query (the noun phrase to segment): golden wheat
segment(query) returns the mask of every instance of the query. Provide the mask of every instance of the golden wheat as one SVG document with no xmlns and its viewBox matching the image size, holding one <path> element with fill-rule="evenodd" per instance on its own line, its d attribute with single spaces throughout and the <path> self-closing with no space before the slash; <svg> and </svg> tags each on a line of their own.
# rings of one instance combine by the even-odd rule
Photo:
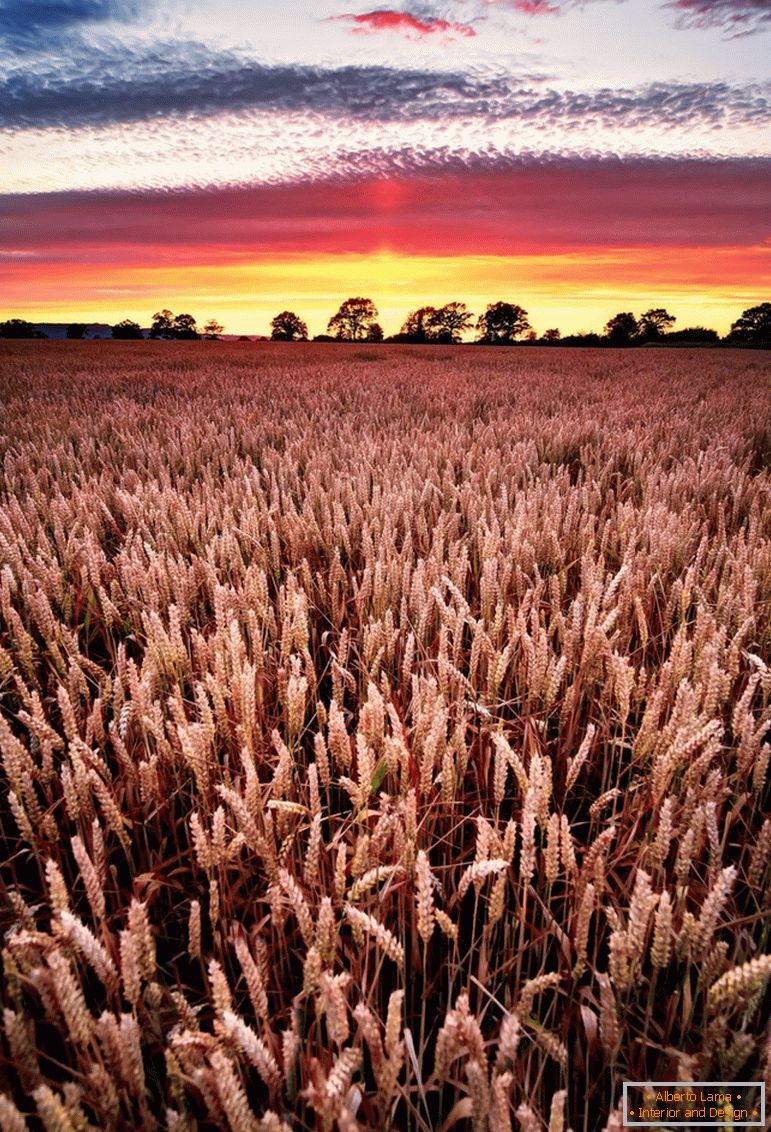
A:
<svg viewBox="0 0 771 1132">
<path fill-rule="evenodd" d="M 768 1076 L 766 939 L 770 901 L 771 531 L 767 365 L 754 351 L 583 351 L 237 346 L 5 343 L 0 360 L 0 778 L 4 933 L 0 1123 L 4 1129 L 335 1129 L 560 1132 L 619 1128 L 622 1080 Z"/>
</svg>

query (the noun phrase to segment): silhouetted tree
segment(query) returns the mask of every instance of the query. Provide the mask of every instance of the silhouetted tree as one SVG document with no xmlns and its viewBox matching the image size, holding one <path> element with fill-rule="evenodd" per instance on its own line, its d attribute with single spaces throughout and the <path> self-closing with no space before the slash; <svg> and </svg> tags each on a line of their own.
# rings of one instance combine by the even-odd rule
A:
<svg viewBox="0 0 771 1132">
<path fill-rule="evenodd" d="M 306 324 L 298 315 L 291 311 L 283 311 L 272 319 L 271 326 L 271 339 L 279 341 L 288 341 L 301 340 L 306 341 L 308 337 L 308 329 Z"/>
<path fill-rule="evenodd" d="M 33 324 L 25 320 L 17 318 L 12 318 L 4 322 L 0 323 L 0 337 L 17 339 L 41 337 L 42 335 L 38 332 Z"/>
<path fill-rule="evenodd" d="M 719 334 L 713 329 L 701 327 L 690 327 L 667 333 L 665 341 L 669 343 L 717 344 L 719 341 Z"/>
<path fill-rule="evenodd" d="M 66 332 L 66 338 L 78 340 L 83 339 L 86 335 L 88 328 L 86 324 L 76 323 L 68 325 Z"/>
<path fill-rule="evenodd" d="M 380 324 L 374 321 L 368 328 L 366 337 L 366 341 L 376 343 L 384 342 L 384 333 Z"/>
<path fill-rule="evenodd" d="M 479 316 L 477 323 L 477 330 L 480 336 L 478 341 L 487 344 L 511 344 L 516 338 L 530 329 L 526 311 L 519 305 L 501 301 L 487 306 L 485 313 Z"/>
<path fill-rule="evenodd" d="M 668 313 L 664 308 L 656 308 L 647 311 L 640 316 L 639 323 L 639 335 L 645 341 L 656 341 L 662 339 L 664 335 L 674 325 L 676 318 Z"/>
<path fill-rule="evenodd" d="M 144 338 L 140 325 L 130 319 L 126 319 L 121 322 L 113 326 L 111 331 L 113 339 L 136 340 L 140 340 Z"/>
<path fill-rule="evenodd" d="M 561 346 L 590 347 L 596 347 L 602 345 L 605 341 L 600 335 L 595 332 L 587 332 L 580 329 L 577 333 L 563 336 L 560 340 Z"/>
<path fill-rule="evenodd" d="M 543 335 L 543 340 L 549 342 L 554 342 L 559 341 L 561 337 L 561 331 L 557 328 L 550 328 L 545 331 Z"/>
<path fill-rule="evenodd" d="M 195 318 L 191 314 L 183 313 L 175 315 L 168 308 L 154 314 L 150 334 L 150 338 L 186 340 L 196 340 L 200 338 Z"/>
<path fill-rule="evenodd" d="M 218 340 L 224 329 L 224 326 L 215 319 L 212 318 L 203 326 L 202 331 L 203 335 L 206 340 Z"/>
<path fill-rule="evenodd" d="M 436 327 L 437 309 L 432 306 L 424 306 L 410 313 L 401 328 L 399 340 L 407 342 L 422 343 L 434 340 L 436 336 Z"/>
<path fill-rule="evenodd" d="M 172 332 L 172 337 L 180 340 L 197 340 L 201 337 L 197 330 L 196 319 L 191 315 L 187 313 L 180 313 L 174 317 Z"/>
<path fill-rule="evenodd" d="M 149 336 L 153 339 L 159 338 L 166 339 L 174 338 L 174 317 L 173 312 L 167 309 L 164 309 L 154 314 Z"/>
<path fill-rule="evenodd" d="M 639 325 L 637 320 L 631 312 L 619 312 L 610 319 L 605 326 L 605 333 L 610 344 L 616 346 L 629 346 L 639 333 Z"/>
<path fill-rule="evenodd" d="M 453 301 L 436 310 L 433 320 L 433 328 L 435 341 L 445 343 L 456 343 L 460 341 L 463 333 L 470 329 L 473 322 L 473 315 L 467 308 L 466 303 Z"/>
<path fill-rule="evenodd" d="M 366 339 L 370 328 L 376 321 L 378 312 L 371 299 L 360 297 L 353 297 L 344 301 L 337 312 L 328 322 L 328 331 L 333 332 L 338 339 L 353 341 Z"/>
<path fill-rule="evenodd" d="M 765 302 L 753 307 L 746 309 L 739 318 L 732 324 L 728 340 L 762 348 L 771 348 L 771 302 Z"/>
</svg>

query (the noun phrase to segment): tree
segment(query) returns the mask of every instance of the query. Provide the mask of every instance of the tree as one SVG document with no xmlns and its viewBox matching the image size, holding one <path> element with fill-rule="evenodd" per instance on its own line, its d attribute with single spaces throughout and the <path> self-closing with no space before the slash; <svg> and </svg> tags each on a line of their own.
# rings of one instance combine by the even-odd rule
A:
<svg viewBox="0 0 771 1132">
<path fill-rule="evenodd" d="M 719 341 L 719 336 L 716 330 L 698 326 L 700 327 L 690 327 L 671 332 L 666 335 L 666 342 L 671 343 L 717 344 Z"/>
<path fill-rule="evenodd" d="M 603 344 L 604 340 L 600 335 L 594 332 L 587 332 L 580 329 L 577 333 L 564 336 L 560 339 L 562 346 L 589 347 L 597 347 Z"/>
<path fill-rule="evenodd" d="M 149 336 L 152 340 L 157 338 L 166 339 L 174 338 L 174 329 L 173 325 L 174 317 L 173 312 L 167 309 L 164 309 L 154 314 Z"/>
<path fill-rule="evenodd" d="M 466 303 L 454 301 L 444 305 L 435 312 L 433 323 L 434 334 L 436 342 L 449 343 L 456 343 L 460 341 L 462 334 L 470 328 L 473 321 L 473 315 L 467 308 Z"/>
<path fill-rule="evenodd" d="M 175 315 L 168 308 L 154 314 L 150 334 L 150 338 L 186 340 L 197 340 L 201 337 L 197 330 L 196 320 L 192 315 L 185 313 Z"/>
<path fill-rule="evenodd" d="M 83 339 L 87 333 L 87 324 L 73 323 L 68 326 L 66 332 L 66 338 L 78 340 Z"/>
<path fill-rule="evenodd" d="M 366 341 L 376 343 L 381 343 L 384 339 L 384 333 L 380 324 L 374 321 L 368 328 L 366 337 Z"/>
<path fill-rule="evenodd" d="M 179 340 L 196 340 L 200 339 L 195 318 L 191 315 L 186 313 L 180 313 L 174 317 L 172 331 L 172 337 Z"/>
<path fill-rule="evenodd" d="M 172 311 L 167 308 L 153 314 L 153 318 L 150 331 L 149 338 L 171 338 L 173 335 L 173 322 L 174 316 Z"/>
<path fill-rule="evenodd" d="M 739 318 L 732 325 L 728 340 L 732 342 L 739 342 L 749 345 L 764 348 L 771 348 L 771 302 L 765 302 L 754 307 L 746 309 Z"/>
<path fill-rule="evenodd" d="M 656 308 L 647 311 L 640 316 L 639 325 L 640 337 L 645 341 L 654 341 L 661 340 L 666 332 L 674 325 L 676 318 L 668 313 L 664 308 Z"/>
<path fill-rule="evenodd" d="M 438 312 L 434 306 L 424 306 L 410 313 L 402 326 L 399 336 L 400 340 L 417 343 L 422 343 L 434 340 L 436 336 L 436 321 Z"/>
<path fill-rule="evenodd" d="M 126 319 L 112 327 L 112 339 L 135 340 L 142 340 L 144 336 L 140 327 L 137 323 L 129 319 Z"/>
<path fill-rule="evenodd" d="M 604 328 L 609 344 L 616 346 L 629 346 L 634 338 L 639 335 L 639 325 L 637 320 L 631 312 L 619 312 L 610 319 Z"/>
<path fill-rule="evenodd" d="M 277 341 L 293 341 L 297 340 L 308 341 L 308 329 L 306 323 L 295 313 L 291 311 L 283 311 L 273 318 L 271 325 L 271 339 Z"/>
<path fill-rule="evenodd" d="M 477 330 L 480 335 L 478 341 L 487 344 L 511 344 L 517 337 L 530 329 L 526 311 L 519 305 L 501 301 L 487 306 L 485 313 L 479 316 L 477 323 Z"/>
<path fill-rule="evenodd" d="M 549 342 L 554 342 L 559 341 L 561 337 L 561 331 L 557 328 L 550 328 L 545 331 L 543 335 L 543 340 Z"/>
<path fill-rule="evenodd" d="M 25 320 L 17 318 L 12 318 L 4 322 L 0 323 L 0 338 L 9 338 L 18 339 L 39 337 L 40 335 L 33 324 Z"/>
<path fill-rule="evenodd" d="M 224 326 L 215 319 L 211 318 L 204 326 L 202 332 L 205 339 L 210 340 L 218 340 L 224 329 Z"/>
<path fill-rule="evenodd" d="M 336 338 L 350 341 L 365 340 L 371 327 L 377 319 L 378 312 L 371 299 L 360 297 L 348 298 L 343 302 L 337 312 L 328 322 L 328 331 L 334 332 Z"/>
</svg>

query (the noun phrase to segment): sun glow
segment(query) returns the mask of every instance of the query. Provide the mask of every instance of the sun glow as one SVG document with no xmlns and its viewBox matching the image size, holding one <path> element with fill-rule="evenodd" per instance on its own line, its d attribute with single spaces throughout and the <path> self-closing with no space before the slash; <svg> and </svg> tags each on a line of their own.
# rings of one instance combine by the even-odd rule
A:
<svg viewBox="0 0 771 1132">
<path fill-rule="evenodd" d="M 205 259 L 205 249 L 193 249 L 180 265 L 154 263 L 150 253 L 144 262 L 122 262 L 119 252 L 112 263 L 50 263 L 42 272 L 40 262 L 16 261 L 3 282 L 7 305 L 21 316 L 37 321 L 53 321 L 133 318 L 145 326 L 159 307 L 190 311 L 202 322 L 215 315 L 230 333 L 267 334 L 271 318 L 281 309 L 292 308 L 307 321 L 312 334 L 321 333 L 340 302 L 352 294 L 373 298 L 386 334 L 397 332 L 410 309 L 429 303 L 439 305 L 457 298 L 477 313 L 499 298 L 523 304 L 538 331 L 557 325 L 564 333 L 600 328 L 619 307 L 640 311 L 663 304 L 677 316 L 677 326 L 704 324 L 723 331 L 769 282 L 769 248 L 669 248 L 666 257 L 653 248 L 572 249 L 541 255 L 506 256 L 409 256 L 385 248 L 371 255 L 307 256 L 298 253 L 233 259 L 222 262 L 195 262 L 198 256 Z"/>
</svg>

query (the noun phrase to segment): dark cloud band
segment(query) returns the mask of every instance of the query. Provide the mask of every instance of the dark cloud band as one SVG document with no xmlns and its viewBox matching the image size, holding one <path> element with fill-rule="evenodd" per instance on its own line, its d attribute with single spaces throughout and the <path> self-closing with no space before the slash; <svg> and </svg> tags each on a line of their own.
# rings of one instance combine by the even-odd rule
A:
<svg viewBox="0 0 771 1132">
<path fill-rule="evenodd" d="M 532 77 L 395 68 L 375 65 L 322 68 L 305 65 L 268 65 L 227 53 L 216 53 L 196 44 L 141 54 L 91 51 L 83 60 L 73 59 L 67 70 L 15 67 L 0 82 L 0 128 L 12 129 L 59 127 L 104 126 L 163 117 L 202 117 L 225 112 L 299 112 L 360 121 L 441 121 L 476 118 L 492 121 L 514 120 L 545 125 L 628 128 L 701 126 L 730 128 L 746 124 L 760 125 L 771 120 L 771 99 L 768 88 L 757 85 L 742 87 L 722 82 L 706 83 L 657 82 L 626 90 L 567 91 L 554 89 Z"/>
</svg>

